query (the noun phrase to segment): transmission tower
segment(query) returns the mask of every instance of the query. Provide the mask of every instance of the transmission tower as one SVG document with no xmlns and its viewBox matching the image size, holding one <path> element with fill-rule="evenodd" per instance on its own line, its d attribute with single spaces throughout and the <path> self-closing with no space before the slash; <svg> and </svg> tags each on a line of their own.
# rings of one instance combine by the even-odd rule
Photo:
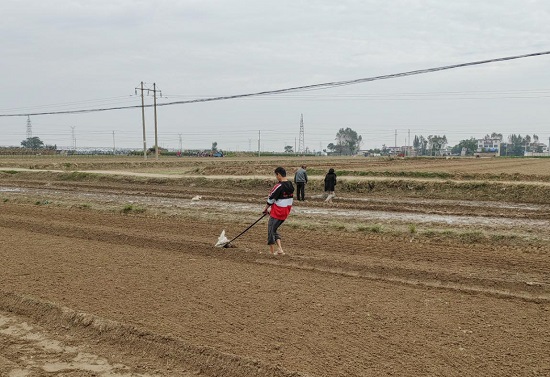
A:
<svg viewBox="0 0 550 377">
<path fill-rule="evenodd" d="M 304 127 L 303 118 L 303 114 L 301 114 L 300 126 L 299 139 L 298 153 L 303 154 L 305 153 L 304 132 Z"/>
<path fill-rule="evenodd" d="M 28 116 L 27 121 L 26 131 L 26 135 L 27 139 L 33 138 L 32 137 L 32 124 L 30 118 L 30 116 Z"/>
<path fill-rule="evenodd" d="M 76 150 L 76 141 L 75 130 L 75 126 L 70 126 L 71 130 L 72 146 L 73 150 Z"/>
</svg>

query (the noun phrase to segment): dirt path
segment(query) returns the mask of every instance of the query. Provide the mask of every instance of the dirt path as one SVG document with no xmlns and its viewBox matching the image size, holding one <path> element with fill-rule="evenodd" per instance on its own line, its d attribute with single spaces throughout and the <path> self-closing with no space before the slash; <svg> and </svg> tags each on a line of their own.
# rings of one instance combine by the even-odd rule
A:
<svg viewBox="0 0 550 377">
<path fill-rule="evenodd" d="M 24 172 L 44 172 L 65 173 L 69 172 L 80 173 L 85 173 L 105 175 L 118 175 L 122 176 L 173 179 L 192 178 L 217 179 L 221 180 L 226 179 L 273 179 L 273 175 L 251 174 L 244 175 L 232 174 L 191 174 L 187 173 L 183 174 L 173 173 L 169 174 L 118 170 L 72 170 L 46 169 L 33 169 L 13 167 L 0 168 L 0 170 L 8 170 Z M 398 180 L 400 177 L 360 176 L 350 175 L 339 177 L 340 180 L 357 181 L 382 181 L 390 179 Z M 539 186 L 547 187 L 550 186 L 550 182 L 545 181 L 499 180 L 497 182 L 504 185 L 516 185 Z M 429 178 L 405 177 L 406 181 L 423 182 L 436 182 L 443 183 L 448 182 L 455 183 L 459 183 L 464 181 L 453 179 Z M 488 180 L 468 180 L 469 183 L 486 183 Z M 311 176 L 321 180 L 324 176 Z"/>
</svg>

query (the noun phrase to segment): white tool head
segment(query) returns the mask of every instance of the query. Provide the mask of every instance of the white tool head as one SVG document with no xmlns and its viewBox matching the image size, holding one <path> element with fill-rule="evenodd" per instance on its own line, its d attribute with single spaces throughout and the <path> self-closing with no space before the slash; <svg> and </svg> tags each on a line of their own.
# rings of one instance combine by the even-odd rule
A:
<svg viewBox="0 0 550 377">
<path fill-rule="evenodd" d="M 224 247 L 229 241 L 225 235 L 225 230 L 223 230 L 220 235 L 216 244 L 215 243 L 215 247 Z"/>
</svg>

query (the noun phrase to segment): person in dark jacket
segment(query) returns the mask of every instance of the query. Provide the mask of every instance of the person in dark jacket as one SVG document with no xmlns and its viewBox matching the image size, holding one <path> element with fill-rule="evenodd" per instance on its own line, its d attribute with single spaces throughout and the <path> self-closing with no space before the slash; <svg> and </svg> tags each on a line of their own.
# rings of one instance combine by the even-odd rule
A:
<svg viewBox="0 0 550 377">
<path fill-rule="evenodd" d="M 335 172 L 333 168 L 330 168 L 328 173 L 326 175 L 324 181 L 324 191 L 325 189 L 326 202 L 331 202 L 333 197 L 335 196 L 335 186 L 337 181 Z"/>
<path fill-rule="evenodd" d="M 273 255 L 285 255 L 281 243 L 281 238 L 277 230 L 287 218 L 290 213 L 292 207 L 293 201 L 294 186 L 292 184 L 287 178 L 285 168 L 279 167 L 274 170 L 278 182 L 272 189 L 268 197 L 266 205 L 263 211 L 264 214 L 269 213 L 270 217 L 268 223 L 268 239 L 267 243 L 270 247 L 270 253 Z M 275 245 L 279 248 L 275 252 Z"/>
</svg>

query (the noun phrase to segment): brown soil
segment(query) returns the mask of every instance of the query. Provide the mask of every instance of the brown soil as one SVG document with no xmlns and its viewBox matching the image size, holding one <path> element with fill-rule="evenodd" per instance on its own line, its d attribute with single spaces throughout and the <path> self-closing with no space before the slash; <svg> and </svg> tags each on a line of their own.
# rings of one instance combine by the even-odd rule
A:
<svg viewBox="0 0 550 377">
<path fill-rule="evenodd" d="M 223 228 L 233 237 L 259 216 L 263 189 L 251 188 L 234 198 L 226 188 L 177 188 L 168 184 L 146 185 L 128 182 L 24 182 L 4 180 L 0 210 L 0 360 L 0 375 L 99 376 L 121 375 L 170 376 L 202 375 L 207 376 L 371 376 L 394 375 L 435 376 L 545 376 L 550 374 L 550 258 L 550 245 L 542 238 L 548 230 L 546 206 L 511 203 L 461 202 L 428 203 L 412 199 L 408 205 L 379 197 L 366 201 L 350 194 L 328 207 L 315 199 L 299 204 L 281 231 L 287 256 L 273 257 L 266 253 L 264 221 L 235 242 L 237 249 L 220 249 L 212 247 Z M 463 218 L 481 211 L 488 224 L 479 221 L 474 229 L 489 234 L 510 233 L 504 225 L 490 225 L 503 218 L 517 222 L 518 238 L 483 237 L 472 240 L 442 232 L 436 238 L 399 229 L 400 221 L 380 219 L 383 230 L 361 230 L 352 218 L 336 223 L 329 210 L 363 214 L 377 211 L 426 216 L 439 206 L 441 213 Z M 537 220 L 541 229 L 522 228 L 520 223 Z M 193 195 L 205 195 L 201 201 L 191 201 Z M 448 230 L 450 225 L 430 225 Z"/>
</svg>

